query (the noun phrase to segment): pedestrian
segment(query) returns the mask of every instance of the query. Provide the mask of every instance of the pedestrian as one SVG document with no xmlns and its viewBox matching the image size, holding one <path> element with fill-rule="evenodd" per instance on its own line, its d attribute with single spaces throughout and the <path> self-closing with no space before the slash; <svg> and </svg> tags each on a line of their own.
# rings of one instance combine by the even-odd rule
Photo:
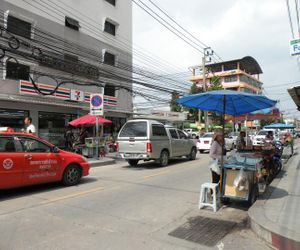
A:
<svg viewBox="0 0 300 250">
<path fill-rule="evenodd" d="M 88 136 L 88 132 L 86 128 L 83 126 L 82 125 L 79 135 L 79 143 L 81 144 L 85 144 L 85 140 Z"/>
<path fill-rule="evenodd" d="M 24 122 L 26 126 L 26 133 L 36 134 L 34 133 L 36 133 L 36 129 L 34 125 L 32 123 L 32 118 L 30 117 L 25 117 Z"/>
<path fill-rule="evenodd" d="M 211 172 L 212 176 L 212 183 L 218 183 L 220 180 L 220 174 L 221 170 L 220 169 L 220 165 L 222 154 L 223 135 L 222 132 L 218 131 L 214 134 L 209 154 L 213 161 L 210 165 Z"/>
<path fill-rule="evenodd" d="M 71 150 L 73 149 L 74 135 L 71 127 L 67 127 L 65 131 L 64 137 L 65 139 L 65 149 L 67 150 Z"/>
</svg>

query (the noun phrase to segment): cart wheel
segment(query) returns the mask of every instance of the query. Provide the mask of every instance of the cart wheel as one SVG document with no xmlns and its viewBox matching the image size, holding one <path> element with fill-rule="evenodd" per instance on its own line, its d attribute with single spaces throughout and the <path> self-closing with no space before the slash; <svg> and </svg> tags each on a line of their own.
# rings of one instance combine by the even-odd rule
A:
<svg viewBox="0 0 300 250">
<path fill-rule="evenodd" d="M 251 191 L 251 194 L 249 196 L 248 203 L 250 206 L 254 204 L 257 199 L 257 198 L 259 194 L 258 188 L 258 184 L 256 183 L 253 187 Z"/>
</svg>

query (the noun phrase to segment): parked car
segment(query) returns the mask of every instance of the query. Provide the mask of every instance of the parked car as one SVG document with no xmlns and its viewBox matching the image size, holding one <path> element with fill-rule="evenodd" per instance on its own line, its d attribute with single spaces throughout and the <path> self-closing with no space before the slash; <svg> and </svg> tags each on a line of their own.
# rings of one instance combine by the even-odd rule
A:
<svg viewBox="0 0 300 250">
<path fill-rule="evenodd" d="M 278 134 L 277 136 L 276 130 L 268 129 L 269 130 L 265 129 L 262 129 L 264 130 L 260 130 L 255 136 L 253 136 L 252 142 L 253 146 L 258 146 L 263 144 L 266 136 L 267 135 L 269 131 L 273 132 L 273 136 L 275 140 L 278 139 Z"/>
<path fill-rule="evenodd" d="M 62 181 L 67 186 L 78 184 L 82 176 L 87 176 L 89 173 L 89 164 L 83 156 L 62 150 L 46 141 L 39 138 L 31 134 L 8 132 L 0 132 L 0 189 L 5 189 L 29 185 L 39 184 L 41 183 Z"/>
<path fill-rule="evenodd" d="M 170 127 L 166 127 L 161 123 L 154 120 L 141 119 L 139 120 L 131 120 L 124 124 L 119 133 L 117 140 L 118 156 L 124 159 L 126 159 L 131 166 L 136 166 L 140 160 L 148 161 L 149 160 L 154 160 L 162 166 L 166 166 L 171 158 L 185 156 L 192 161 L 196 158 L 197 150 L 195 142 L 187 137 L 187 135 L 182 131 L 178 129 Z"/>
<path fill-rule="evenodd" d="M 203 153 L 205 151 L 210 150 L 212 142 L 212 140 L 214 133 L 212 132 L 208 132 L 210 133 L 205 133 L 203 136 L 198 139 L 197 144 L 197 149 L 198 149 L 200 153 Z M 234 139 L 232 138 L 226 138 L 225 136 L 225 149 L 228 150 L 228 151 L 233 149 L 235 145 L 234 143 Z"/>
<path fill-rule="evenodd" d="M 239 135 L 239 132 L 231 132 L 228 134 L 228 138 L 233 139 L 234 144 L 236 147 L 236 141 Z"/>
<path fill-rule="evenodd" d="M 187 128 L 189 129 L 183 129 L 183 131 L 187 133 L 190 137 L 194 139 L 198 136 L 199 136 L 199 130 L 197 129 L 191 128 Z"/>
</svg>

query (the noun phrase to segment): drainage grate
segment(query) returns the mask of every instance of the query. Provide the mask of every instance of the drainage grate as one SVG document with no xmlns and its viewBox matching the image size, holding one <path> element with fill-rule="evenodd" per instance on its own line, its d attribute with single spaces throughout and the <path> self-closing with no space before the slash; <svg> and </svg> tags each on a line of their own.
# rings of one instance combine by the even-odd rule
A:
<svg viewBox="0 0 300 250">
<path fill-rule="evenodd" d="M 214 246 L 224 237 L 231 231 L 236 224 L 235 222 L 221 220 L 210 218 L 200 216 L 189 218 L 186 223 L 169 233 L 169 235 L 175 237 L 208 246 Z"/>
</svg>

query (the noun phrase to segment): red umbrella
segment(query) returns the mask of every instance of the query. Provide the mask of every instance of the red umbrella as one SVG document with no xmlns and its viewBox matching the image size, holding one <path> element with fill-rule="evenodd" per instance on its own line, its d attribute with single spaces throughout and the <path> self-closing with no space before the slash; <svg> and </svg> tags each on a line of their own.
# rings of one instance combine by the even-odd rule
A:
<svg viewBox="0 0 300 250">
<path fill-rule="evenodd" d="M 96 122 L 96 116 L 88 114 L 83 116 L 82 116 L 70 122 L 69 121 L 69 125 L 75 126 L 82 125 L 91 124 L 95 124 Z M 109 120 L 102 117 L 98 117 L 98 120 L 99 124 L 106 123 L 111 123 L 113 122 Z"/>
</svg>

